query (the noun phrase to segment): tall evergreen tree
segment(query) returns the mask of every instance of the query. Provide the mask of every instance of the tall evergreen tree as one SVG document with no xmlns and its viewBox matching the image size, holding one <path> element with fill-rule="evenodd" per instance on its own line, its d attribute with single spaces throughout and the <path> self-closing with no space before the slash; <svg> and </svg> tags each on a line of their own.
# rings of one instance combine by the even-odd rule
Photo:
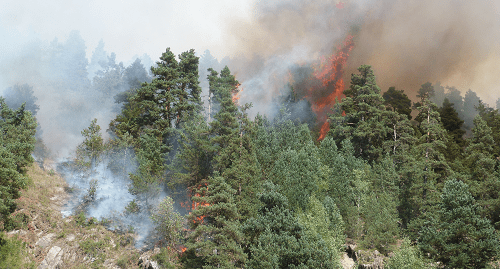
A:
<svg viewBox="0 0 500 269">
<path fill-rule="evenodd" d="M 240 229 L 239 214 L 234 200 L 234 196 L 236 192 L 230 185 L 226 183 L 224 177 L 216 176 L 208 181 L 208 185 L 205 192 L 204 188 L 200 188 L 201 195 L 192 197 L 193 201 L 199 205 L 189 216 L 190 225 L 193 231 L 189 236 L 187 247 L 187 265 L 191 268 L 240 268 L 245 264 L 247 257 L 242 248 L 243 236 Z"/>
<path fill-rule="evenodd" d="M 385 111 L 384 100 L 380 93 L 380 89 L 376 84 L 374 73 L 370 66 L 363 65 L 357 69 L 361 74 L 352 74 L 350 88 L 344 91 L 345 98 L 336 107 L 336 114 L 330 118 L 330 133 L 336 141 L 341 141 L 345 139 L 350 139 L 355 149 L 356 156 L 360 156 L 367 160 L 372 161 L 380 157 L 382 150 L 382 145 L 390 129 L 385 123 L 383 113 Z"/>
<path fill-rule="evenodd" d="M 464 121 L 460 119 L 458 113 L 454 108 L 454 104 L 449 101 L 448 98 L 445 98 L 442 106 L 439 110 L 440 117 L 443 127 L 447 130 L 448 136 L 448 141 L 446 145 L 447 150 L 443 152 L 447 159 L 451 161 L 461 157 L 465 146 L 465 141 L 463 137 L 465 132 L 462 128 Z"/>
<path fill-rule="evenodd" d="M 31 154 L 33 152 L 35 143 L 36 122 L 29 111 L 25 110 L 23 103 L 17 110 L 13 110 L 8 107 L 4 99 L 0 96 L 0 198 L 0 220 L 4 225 L 4 229 L 9 220 L 9 216 L 16 208 L 15 199 L 20 198 L 20 189 L 25 188 L 29 179 L 25 176 L 27 166 L 33 162 Z"/>
<path fill-rule="evenodd" d="M 246 265 L 249 268 L 341 268 L 337 257 L 336 257 L 319 234 L 308 233 L 290 210 L 287 198 L 279 193 L 279 187 L 267 181 L 264 185 L 264 191 L 258 194 L 259 199 L 263 205 L 259 210 L 258 214 L 255 218 L 251 218 L 246 221 L 244 225 L 243 230 L 248 238 L 249 242 L 248 250 L 249 254 L 249 259 Z"/>
<path fill-rule="evenodd" d="M 145 129 L 149 129 L 152 135 L 153 135 L 167 143 L 175 128 L 179 128 L 181 124 L 188 115 L 197 112 L 201 109 L 200 89 L 198 78 L 198 59 L 194 54 L 194 49 L 181 54 L 178 61 L 173 53 L 168 49 L 164 52 L 157 63 L 157 67 L 153 67 L 152 70 L 154 77 L 151 83 L 146 83 L 133 95 L 128 98 L 129 103 L 125 105 L 124 109 L 110 125 L 111 130 L 119 137 L 126 132 L 133 136 L 136 140 L 143 133 Z"/>
<path fill-rule="evenodd" d="M 500 227 L 500 180 L 495 172 L 495 168 L 499 163 L 494 157 L 494 152 L 493 148 L 494 142 L 491 129 L 478 114 L 474 119 L 473 137 L 470 139 L 469 144 L 465 150 L 466 157 L 463 162 L 465 167 L 469 170 L 470 176 L 467 182 L 470 187 L 470 191 L 475 198 L 481 210 L 482 215 L 492 221 L 496 228 Z"/>
<path fill-rule="evenodd" d="M 387 91 L 383 93 L 383 97 L 385 101 L 384 103 L 388 109 L 390 109 L 395 112 L 406 115 L 410 121 L 412 117 L 411 114 L 412 110 L 411 109 L 411 101 L 408 97 L 404 92 L 403 90 L 396 90 L 395 87 L 390 87 Z"/>
<path fill-rule="evenodd" d="M 419 91 L 418 97 L 422 99 L 418 104 L 419 113 L 417 117 L 420 121 L 419 127 L 421 134 L 412 150 L 412 154 L 415 160 L 409 163 L 403 168 L 404 180 L 408 185 L 407 194 L 412 201 L 408 204 L 412 209 L 409 217 L 413 218 L 412 231 L 414 236 L 421 226 L 423 221 L 428 217 L 428 213 L 433 211 L 438 199 L 438 194 L 445 177 L 449 174 L 450 169 L 442 152 L 446 149 L 447 136 L 446 131 L 442 126 L 437 106 L 431 102 L 429 97 L 433 94 L 433 88 L 430 83 L 425 83 Z"/>
<path fill-rule="evenodd" d="M 499 241 L 494 229 L 489 221 L 479 215 L 479 209 L 473 197 L 468 190 L 467 184 L 457 180 L 449 180 L 445 184 L 436 217 L 423 228 L 419 240 L 420 247 L 424 253 L 428 253 L 430 257 L 440 262 L 447 268 L 485 268 L 487 264 L 495 258 L 499 251 Z"/>
</svg>

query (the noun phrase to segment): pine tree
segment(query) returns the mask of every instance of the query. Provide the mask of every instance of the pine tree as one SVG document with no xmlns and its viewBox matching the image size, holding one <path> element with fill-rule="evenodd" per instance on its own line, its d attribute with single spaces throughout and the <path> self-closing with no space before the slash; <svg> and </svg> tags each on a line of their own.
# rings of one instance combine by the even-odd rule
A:
<svg viewBox="0 0 500 269">
<path fill-rule="evenodd" d="M 465 146 L 465 140 L 462 138 L 465 132 L 462 128 L 464 121 L 460 119 L 458 113 L 454 108 L 454 104 L 450 102 L 447 98 L 445 98 L 442 106 L 439 110 L 441 121 L 448 134 L 448 142 L 446 145 L 447 151 L 443 152 L 448 160 L 452 161 L 462 156 L 463 150 Z"/>
<path fill-rule="evenodd" d="M 412 116 L 411 115 L 412 110 L 411 109 L 411 101 L 408 97 L 404 92 L 403 90 L 396 90 L 395 87 L 390 87 L 387 91 L 383 93 L 383 97 L 385 101 L 384 103 L 388 109 L 389 109 L 400 114 L 403 114 L 407 116 L 407 118 L 411 120 Z"/>
<path fill-rule="evenodd" d="M 27 166 L 33 162 L 31 154 L 33 152 L 35 143 L 36 122 L 29 111 L 24 110 L 24 104 L 20 106 L 16 111 L 9 108 L 2 97 L 0 97 L 0 198 L 0 221 L 5 225 L 9 223 L 9 216 L 16 208 L 15 199 L 20 198 L 20 189 L 25 188 L 29 180 L 25 175 Z"/>
<path fill-rule="evenodd" d="M 243 229 L 249 241 L 249 248 L 248 246 L 249 258 L 246 267 L 251 268 L 340 268 L 339 262 L 320 235 L 308 232 L 305 229 L 290 210 L 287 198 L 279 193 L 279 187 L 267 181 L 264 185 L 264 191 L 258 195 L 259 199 L 263 205 L 259 210 L 257 217 L 248 219 L 245 223 Z"/>
<path fill-rule="evenodd" d="M 356 155 L 370 161 L 376 160 L 381 156 L 382 150 L 382 145 L 388 134 L 391 131 L 384 120 L 383 112 L 385 111 L 384 100 L 380 93 L 380 89 L 376 84 L 374 73 L 370 66 L 363 65 L 357 69 L 361 74 L 353 74 L 351 78 L 351 83 L 350 88 L 344 91 L 345 98 L 335 108 L 336 113 L 330 117 L 330 125 L 331 129 L 329 133 L 338 141 L 346 139 L 350 139 L 355 149 Z"/>
<path fill-rule="evenodd" d="M 465 149 L 466 157 L 463 162 L 465 167 L 469 170 L 470 177 L 467 181 L 470 187 L 470 191 L 475 198 L 481 210 L 482 215 L 486 217 L 493 222 L 497 228 L 500 224 L 500 181 L 495 172 L 495 168 L 498 162 L 494 157 L 494 152 L 493 148 L 494 142 L 491 129 L 478 114 L 474 119 L 473 137 L 470 139 L 469 144 Z"/>
<path fill-rule="evenodd" d="M 450 169 L 442 152 L 446 151 L 446 146 L 447 138 L 446 131 L 442 126 L 437 106 L 431 102 L 429 97 L 433 94 L 433 88 L 430 83 L 425 83 L 419 91 L 419 95 L 416 96 L 422 99 L 418 107 L 419 112 L 417 119 L 421 121 L 419 127 L 422 134 L 417 140 L 416 145 L 412 148 L 413 161 L 407 163 L 406 167 L 402 168 L 404 176 L 403 182 L 408 186 L 406 194 L 411 201 L 408 205 L 412 208 L 409 218 L 413 220 L 411 231 L 414 235 L 421 226 L 428 213 L 432 211 L 438 199 L 439 190 L 444 178 L 450 173 Z"/>
<path fill-rule="evenodd" d="M 210 124 L 211 143 L 217 153 L 214 157 L 213 162 L 213 169 L 226 179 L 226 181 L 233 189 L 237 190 L 237 194 L 235 198 L 238 210 L 242 214 L 242 218 L 245 219 L 255 214 L 257 209 L 256 207 L 257 203 L 255 195 L 260 181 L 260 169 L 255 152 L 253 140 L 255 129 L 254 124 L 248 118 L 245 112 L 250 106 L 238 107 L 233 100 L 233 96 L 238 93 L 238 89 L 239 83 L 231 73 L 227 66 L 221 71 L 220 76 L 214 70 L 209 69 L 211 72 L 208 78 L 210 82 L 210 92 L 213 94 L 215 103 L 219 104 L 219 111 L 214 115 L 214 119 Z"/>
<path fill-rule="evenodd" d="M 188 220 L 193 231 L 189 236 L 187 245 L 186 243 L 188 258 L 187 265 L 191 268 L 240 268 L 245 264 L 247 257 L 242 248 L 243 236 L 240 230 L 239 214 L 234 200 L 234 196 L 236 192 L 230 185 L 226 183 L 224 177 L 216 176 L 209 180 L 206 190 L 200 189 L 201 194 L 192 198 L 194 202 L 200 205 L 190 213 Z"/>
<path fill-rule="evenodd" d="M 104 141 L 100 133 L 101 127 L 97 123 L 97 119 L 93 119 L 89 127 L 81 132 L 81 133 L 85 140 L 77 147 L 76 155 L 77 153 L 76 159 L 78 164 L 84 167 L 93 168 L 97 165 L 100 160 L 100 157 L 105 149 Z"/>
<path fill-rule="evenodd" d="M 499 241 L 494 229 L 489 221 L 479 215 L 479 209 L 475 202 L 474 198 L 468 190 L 468 185 L 458 180 L 449 180 L 445 184 L 436 217 L 423 228 L 419 240 L 420 247 L 424 253 L 428 253 L 432 259 L 441 262 L 446 268 L 485 268 L 487 264 L 495 258 L 499 251 Z"/>
<path fill-rule="evenodd" d="M 164 52 L 157 63 L 157 67 L 153 67 L 152 70 L 154 77 L 151 83 L 146 83 L 128 98 L 128 104 L 125 104 L 121 114 L 110 124 L 110 128 L 118 137 L 127 132 L 137 140 L 145 130 L 149 130 L 149 134 L 153 135 L 167 143 L 172 136 L 175 128 L 180 128 L 182 123 L 191 115 L 200 111 L 201 107 L 201 103 L 200 94 L 201 90 L 198 79 L 198 59 L 194 54 L 194 49 L 181 54 L 178 61 L 173 53 L 168 49 Z"/>
</svg>

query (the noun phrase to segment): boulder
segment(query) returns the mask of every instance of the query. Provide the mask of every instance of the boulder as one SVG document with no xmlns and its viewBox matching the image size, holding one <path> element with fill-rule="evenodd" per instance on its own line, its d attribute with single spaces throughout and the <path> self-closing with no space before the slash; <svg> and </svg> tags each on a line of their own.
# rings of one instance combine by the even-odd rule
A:
<svg viewBox="0 0 500 269">
<path fill-rule="evenodd" d="M 61 248 L 57 246 L 53 246 L 49 251 L 46 256 L 45 258 L 42 262 L 38 267 L 38 269 L 53 269 L 60 268 L 59 266 L 61 265 L 62 261 L 62 257 L 64 252 Z"/>
</svg>

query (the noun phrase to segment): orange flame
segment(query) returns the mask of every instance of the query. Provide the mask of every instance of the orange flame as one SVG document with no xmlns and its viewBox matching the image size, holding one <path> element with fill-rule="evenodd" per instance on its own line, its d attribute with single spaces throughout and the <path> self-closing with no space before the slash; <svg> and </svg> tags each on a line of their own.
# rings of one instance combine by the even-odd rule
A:
<svg viewBox="0 0 500 269">
<path fill-rule="evenodd" d="M 318 141 L 323 140 L 329 130 L 329 125 L 327 119 L 327 114 L 335 102 L 336 98 L 340 99 L 345 88 L 345 84 L 342 78 L 344 69 L 348 59 L 350 51 L 354 48 L 353 36 L 349 35 L 344 42 L 342 47 L 338 47 L 338 51 L 327 59 L 322 58 L 319 66 L 313 67 L 315 70 L 313 73 L 314 78 L 322 82 L 322 88 L 315 87 L 311 87 L 305 98 L 309 100 L 312 105 L 312 110 L 316 113 L 318 122 L 323 122 L 320 130 L 320 134 Z"/>
<path fill-rule="evenodd" d="M 190 205 L 189 202 L 182 202 L 180 203 L 182 207 L 186 208 L 188 210 L 194 210 L 199 207 L 209 206 L 211 204 L 204 202 L 198 202 L 192 201 L 192 203 Z M 193 220 L 193 224 L 194 223 L 200 222 L 199 223 L 203 222 L 203 220 L 205 216 L 199 216 L 201 217 L 197 217 Z M 196 192 L 192 190 L 190 191 L 188 191 L 188 196 L 191 197 L 193 192 Z M 199 195 L 201 194 L 197 192 L 193 195 L 197 197 L 202 197 L 202 195 Z M 198 187 L 194 187 L 198 189 L 198 190 L 202 188 L 202 184 L 201 183 Z M 207 190 L 208 190 L 208 184 L 206 183 L 203 184 L 205 185 Z M 191 214 L 191 212 L 188 213 Z"/>
<path fill-rule="evenodd" d="M 243 89 L 238 87 L 242 84 L 238 84 L 236 87 L 236 88 L 233 92 L 232 100 L 234 104 L 238 105 L 239 100 L 241 96 L 240 97 L 240 93 L 244 90 Z"/>
</svg>

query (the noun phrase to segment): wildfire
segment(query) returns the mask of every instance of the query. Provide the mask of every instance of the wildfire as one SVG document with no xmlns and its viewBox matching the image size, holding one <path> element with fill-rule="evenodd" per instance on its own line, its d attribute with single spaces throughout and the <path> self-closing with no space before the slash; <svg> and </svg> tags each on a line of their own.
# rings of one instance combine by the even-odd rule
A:
<svg viewBox="0 0 500 269">
<path fill-rule="evenodd" d="M 235 87 L 237 88 L 233 91 L 232 100 L 234 104 L 238 105 L 239 100 L 241 96 L 240 95 L 243 90 L 244 89 L 238 87 L 242 84 L 239 84 Z"/>
<path fill-rule="evenodd" d="M 203 207 L 208 206 L 211 204 L 204 202 L 198 202 L 192 201 L 191 205 L 187 202 L 181 202 L 181 206 L 187 209 L 188 210 L 194 210 L 199 207 Z M 203 220 L 205 216 L 199 216 L 201 217 L 197 217 L 193 220 L 193 224 L 194 223 L 200 222 L 199 223 L 203 222 Z M 199 194 L 201 193 L 196 192 L 194 195 L 196 197 L 201 197 L 203 196 Z M 189 192 L 188 195 L 190 198 L 192 192 Z M 205 182 L 206 189 L 208 190 L 208 186 Z M 199 186 L 198 189 L 202 188 L 202 186 Z M 191 212 L 188 213 L 191 214 Z"/>
<path fill-rule="evenodd" d="M 311 102 L 313 111 L 316 113 L 318 122 L 323 122 L 320 130 L 320 134 L 318 141 L 323 140 L 329 130 L 329 124 L 327 120 L 327 114 L 335 102 L 336 98 L 340 99 L 345 88 L 345 84 L 342 78 L 344 69 L 348 59 L 350 51 L 354 48 L 353 36 L 349 35 L 346 39 L 341 47 L 339 45 L 337 52 L 329 57 L 328 59 L 322 58 L 320 62 L 319 66 L 314 67 L 313 77 L 321 82 L 321 87 L 313 87 L 309 88 L 306 98 Z"/>
</svg>

